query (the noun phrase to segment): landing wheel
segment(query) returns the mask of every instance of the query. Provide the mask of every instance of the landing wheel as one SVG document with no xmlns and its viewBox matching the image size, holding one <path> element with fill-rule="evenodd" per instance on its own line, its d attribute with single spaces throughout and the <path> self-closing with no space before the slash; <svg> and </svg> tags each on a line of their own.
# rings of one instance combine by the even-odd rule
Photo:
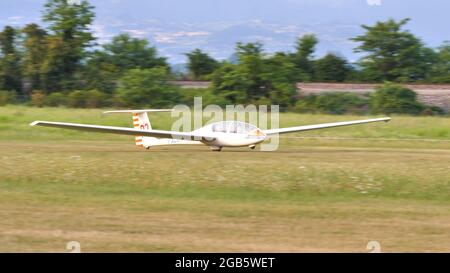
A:
<svg viewBox="0 0 450 273">
<path fill-rule="evenodd" d="M 249 148 L 253 150 L 256 148 L 256 145 L 250 145 Z"/>
<path fill-rule="evenodd" d="M 213 151 L 220 152 L 222 149 L 222 147 L 211 147 L 212 152 Z"/>
<path fill-rule="evenodd" d="M 146 146 L 148 147 L 145 147 L 147 151 L 148 150 L 150 149 L 150 146 Z"/>
</svg>

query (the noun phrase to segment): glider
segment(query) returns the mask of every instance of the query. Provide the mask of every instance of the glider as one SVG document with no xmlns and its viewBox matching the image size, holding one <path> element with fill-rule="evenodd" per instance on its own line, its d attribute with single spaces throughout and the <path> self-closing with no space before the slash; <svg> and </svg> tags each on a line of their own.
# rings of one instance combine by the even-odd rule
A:
<svg viewBox="0 0 450 273">
<path fill-rule="evenodd" d="M 42 126 L 85 131 L 117 134 L 135 136 L 135 142 L 137 146 L 148 149 L 153 146 L 174 145 L 193 145 L 202 144 L 210 146 L 213 151 L 221 151 L 223 147 L 249 147 L 253 149 L 261 142 L 274 135 L 297 132 L 361 124 L 377 122 L 387 122 L 391 120 L 389 117 L 361 120 L 320 124 L 284 128 L 276 129 L 262 130 L 251 124 L 238 121 L 226 121 L 213 123 L 191 132 L 184 132 L 157 130 L 152 129 L 147 113 L 158 112 L 171 112 L 171 109 L 149 109 L 145 110 L 130 110 L 108 111 L 104 114 L 119 113 L 128 113 L 133 115 L 133 122 L 134 128 L 93 125 L 44 121 L 34 121 L 30 126 Z"/>
</svg>

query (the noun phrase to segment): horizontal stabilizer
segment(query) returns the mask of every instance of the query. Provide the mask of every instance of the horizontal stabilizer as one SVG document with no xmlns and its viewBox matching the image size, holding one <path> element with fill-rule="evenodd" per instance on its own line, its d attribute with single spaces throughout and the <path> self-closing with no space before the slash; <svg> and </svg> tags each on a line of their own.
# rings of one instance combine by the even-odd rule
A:
<svg viewBox="0 0 450 273">
<path fill-rule="evenodd" d="M 104 112 L 104 114 L 119 113 L 135 113 L 140 114 L 138 113 L 156 112 L 171 112 L 174 110 L 172 109 L 142 109 L 140 110 L 120 110 L 108 111 Z"/>
</svg>

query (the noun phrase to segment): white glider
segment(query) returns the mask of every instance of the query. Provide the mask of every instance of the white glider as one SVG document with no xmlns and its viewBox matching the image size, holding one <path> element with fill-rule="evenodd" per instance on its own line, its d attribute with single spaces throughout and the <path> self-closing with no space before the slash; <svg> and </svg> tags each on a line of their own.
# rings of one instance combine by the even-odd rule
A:
<svg viewBox="0 0 450 273">
<path fill-rule="evenodd" d="M 265 130 L 260 129 L 253 125 L 238 121 L 226 121 L 213 123 L 191 132 L 181 132 L 173 131 L 153 130 L 147 112 L 168 112 L 173 111 L 170 109 L 149 109 L 145 110 L 132 110 L 110 111 L 104 113 L 129 113 L 133 114 L 133 128 L 80 124 L 59 122 L 39 121 L 34 121 L 30 126 L 41 126 L 52 127 L 76 130 L 127 135 L 135 136 L 135 142 L 137 146 L 148 149 L 153 146 L 172 145 L 193 145 L 202 144 L 210 146 L 213 151 L 220 151 L 224 147 L 249 147 L 253 149 L 260 143 L 272 136 L 280 134 L 313 130 L 345 126 L 376 122 L 387 122 L 392 119 L 388 117 L 362 120 L 330 123 Z"/>
</svg>

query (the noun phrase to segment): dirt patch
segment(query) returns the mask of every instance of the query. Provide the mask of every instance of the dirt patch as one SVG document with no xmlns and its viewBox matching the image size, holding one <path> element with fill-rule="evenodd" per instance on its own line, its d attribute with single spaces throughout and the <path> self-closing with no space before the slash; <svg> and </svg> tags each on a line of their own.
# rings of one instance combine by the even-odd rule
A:
<svg viewBox="0 0 450 273">
<path fill-rule="evenodd" d="M 415 91 L 418 95 L 418 100 L 425 104 L 440 107 L 446 111 L 450 111 L 450 85 L 413 84 L 410 84 L 405 86 Z M 361 94 L 373 93 L 378 84 L 356 84 L 334 83 L 298 83 L 297 86 L 301 94 L 304 95 L 317 94 L 329 92 L 351 92 Z"/>
<path fill-rule="evenodd" d="M 437 106 L 448 112 L 450 111 L 450 85 L 438 84 L 408 84 L 407 87 L 415 91 L 418 95 L 418 100 L 427 105 Z M 351 92 L 363 94 L 374 92 L 375 88 L 380 84 L 359 84 L 337 83 L 298 83 L 297 86 L 302 95 L 317 94 L 329 92 Z M 173 83 L 183 88 L 193 88 L 204 89 L 209 87 L 210 82 L 204 81 L 177 81 Z"/>
</svg>

